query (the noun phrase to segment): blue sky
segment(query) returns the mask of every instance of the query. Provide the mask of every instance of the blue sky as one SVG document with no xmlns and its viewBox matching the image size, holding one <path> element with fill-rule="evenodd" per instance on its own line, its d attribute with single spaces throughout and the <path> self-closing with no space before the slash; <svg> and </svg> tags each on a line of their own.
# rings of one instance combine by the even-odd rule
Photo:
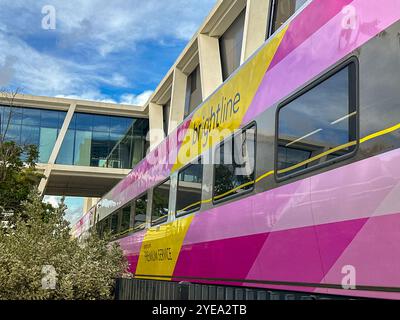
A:
<svg viewBox="0 0 400 320">
<path fill-rule="evenodd" d="M 18 87 L 26 94 L 77 98 L 122 103 L 143 104 L 147 99 L 215 4 L 217 0 L 87 0 L 83 1 L 71 0 L 0 0 L 0 86 L 9 88 Z M 47 12 L 41 13 L 45 5 L 52 5 L 55 10 L 55 29 L 46 30 L 42 28 L 42 21 Z M 82 212 L 82 199 L 66 199 L 69 206 L 69 218 L 74 221 Z M 55 203 L 55 197 L 47 200 Z"/>
</svg>

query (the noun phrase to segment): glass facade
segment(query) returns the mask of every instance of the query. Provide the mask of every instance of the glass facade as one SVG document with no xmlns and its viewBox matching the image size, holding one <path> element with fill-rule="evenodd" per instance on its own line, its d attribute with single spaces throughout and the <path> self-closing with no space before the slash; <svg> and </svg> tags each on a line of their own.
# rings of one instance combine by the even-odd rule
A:
<svg viewBox="0 0 400 320">
<path fill-rule="evenodd" d="M 32 108 L 15 107 L 11 108 L 7 106 L 0 106 L 0 131 L 2 135 L 5 135 L 5 139 L 22 145 L 33 144 L 38 147 L 39 155 L 38 163 L 47 163 L 54 146 L 65 117 L 67 112 L 61 111 L 47 110 Z"/>
<path fill-rule="evenodd" d="M 148 120 L 124 117 L 79 113 L 75 113 L 72 119 L 59 153 L 56 163 L 59 164 L 102 167 L 123 168 L 127 169 L 131 168 L 139 162 L 145 155 L 147 148 L 146 137 L 148 130 Z"/>
</svg>

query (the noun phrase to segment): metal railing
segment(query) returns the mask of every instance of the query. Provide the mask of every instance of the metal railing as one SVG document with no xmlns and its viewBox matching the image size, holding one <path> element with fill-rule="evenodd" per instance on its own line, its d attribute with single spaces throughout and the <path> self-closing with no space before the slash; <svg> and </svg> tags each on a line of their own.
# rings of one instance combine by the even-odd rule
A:
<svg viewBox="0 0 400 320">
<path fill-rule="evenodd" d="M 223 286 L 182 282 L 174 282 L 153 280 L 131 279 L 120 278 L 116 280 L 115 295 L 115 300 L 318 300 L 347 299 L 344 297 L 286 291 L 270 290 L 254 288 L 236 287 Z"/>
</svg>

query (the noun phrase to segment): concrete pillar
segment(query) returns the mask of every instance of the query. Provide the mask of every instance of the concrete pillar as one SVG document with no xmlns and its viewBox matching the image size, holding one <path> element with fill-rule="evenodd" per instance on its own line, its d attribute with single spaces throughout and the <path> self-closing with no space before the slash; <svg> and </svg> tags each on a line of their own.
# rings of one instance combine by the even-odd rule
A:
<svg viewBox="0 0 400 320">
<path fill-rule="evenodd" d="M 176 68 L 174 71 L 171 98 L 171 104 L 170 121 L 169 126 L 168 133 L 172 132 L 177 126 L 181 124 L 184 118 L 185 106 L 186 93 L 187 77 L 183 72 Z"/>
<path fill-rule="evenodd" d="M 150 150 L 151 150 L 163 141 L 164 137 L 163 118 L 163 106 L 155 103 L 150 102 L 149 107 L 149 126 Z M 169 119 L 165 120 L 169 122 Z"/>
<path fill-rule="evenodd" d="M 219 43 L 218 38 L 210 37 L 203 34 L 199 34 L 198 39 L 200 69 L 202 89 L 203 100 L 207 99 L 218 87 L 223 81 Z"/>
<path fill-rule="evenodd" d="M 61 148 L 62 143 L 64 139 L 69 126 L 76 108 L 76 104 L 72 103 L 69 108 L 58 136 L 50 156 L 49 159 L 48 164 L 44 172 L 45 178 L 42 178 L 39 185 L 38 190 L 40 193 L 42 195 L 46 187 L 49 176 L 50 176 L 53 165 L 54 165 L 58 155 Z"/>
<path fill-rule="evenodd" d="M 244 29 L 242 49 L 241 59 L 241 63 L 248 59 L 266 40 L 266 32 L 269 18 L 270 2 L 273 0 L 267 0 L 263 1 L 257 0 L 247 0 L 246 9 L 246 13 Z"/>
<path fill-rule="evenodd" d="M 85 213 L 89 211 L 99 200 L 101 198 L 84 198 L 83 211 L 83 213 Z"/>
</svg>

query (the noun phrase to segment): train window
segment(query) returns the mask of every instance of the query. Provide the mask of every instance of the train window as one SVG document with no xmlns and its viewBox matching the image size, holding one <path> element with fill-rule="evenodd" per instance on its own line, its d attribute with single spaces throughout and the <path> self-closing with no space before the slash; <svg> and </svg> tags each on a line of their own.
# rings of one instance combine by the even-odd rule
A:
<svg viewBox="0 0 400 320">
<path fill-rule="evenodd" d="M 154 188 L 153 191 L 153 198 L 152 209 L 151 224 L 154 225 L 160 224 L 167 221 L 168 217 L 169 203 L 170 181 L 170 178 L 168 180 Z"/>
<path fill-rule="evenodd" d="M 121 224 L 120 232 L 124 232 L 129 229 L 130 224 L 131 210 L 131 205 L 127 206 L 122 209 L 122 213 Z"/>
<path fill-rule="evenodd" d="M 176 204 L 176 216 L 182 216 L 191 212 L 199 210 L 201 206 L 202 187 L 203 173 L 203 165 L 201 162 L 201 158 L 199 158 L 188 166 L 180 171 L 178 177 L 177 197 Z"/>
<path fill-rule="evenodd" d="M 253 189 L 254 184 L 255 164 L 255 145 L 256 129 L 255 125 L 251 125 L 248 129 L 243 129 L 240 133 L 230 137 L 216 148 L 214 168 L 214 181 L 213 198 L 214 202 L 220 200 L 247 192 Z"/>
<path fill-rule="evenodd" d="M 307 0 L 273 0 L 271 5 L 270 22 L 269 29 L 267 33 L 269 37 L 284 24 L 289 18 L 307 2 Z"/>
<path fill-rule="evenodd" d="M 103 236 L 105 236 L 109 235 L 110 231 L 110 216 L 108 216 L 103 220 L 103 224 L 102 231 Z"/>
<path fill-rule="evenodd" d="M 119 211 L 116 212 L 111 215 L 111 234 L 116 234 L 118 229 L 118 219 Z"/>
<path fill-rule="evenodd" d="M 309 88 L 302 91 L 278 109 L 277 130 L 276 167 L 276 178 L 291 177 L 309 169 L 336 161 L 344 156 L 351 155 L 357 147 L 357 98 L 356 63 L 352 62 L 335 73 L 330 73 Z"/>
<path fill-rule="evenodd" d="M 147 193 L 142 196 L 136 199 L 135 202 L 135 208 L 134 225 L 134 229 L 143 229 L 145 226 L 146 221 L 147 203 Z"/>
<path fill-rule="evenodd" d="M 96 224 L 96 228 L 98 233 L 99 238 L 103 238 L 104 232 L 104 226 L 103 222 L 105 221 L 102 220 L 100 221 Z"/>
</svg>

